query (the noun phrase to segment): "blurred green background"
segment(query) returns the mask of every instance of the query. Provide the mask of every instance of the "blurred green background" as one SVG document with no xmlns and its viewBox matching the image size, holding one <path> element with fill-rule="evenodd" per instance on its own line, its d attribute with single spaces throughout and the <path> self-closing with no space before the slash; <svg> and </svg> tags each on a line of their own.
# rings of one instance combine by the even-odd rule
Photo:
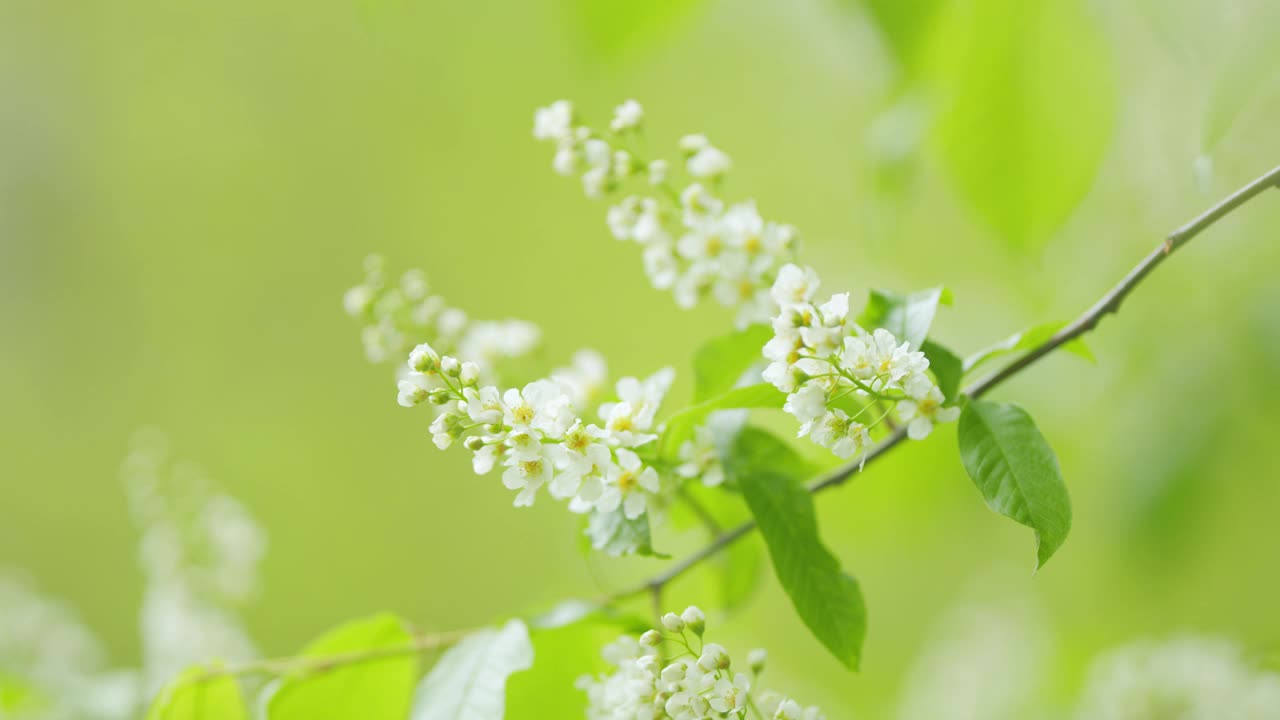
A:
<svg viewBox="0 0 1280 720">
<path fill-rule="evenodd" d="M 1016 17 L 942 7 L 972 2 L 867 0 L 456 3 L 382 0 L 58 3 L 0 0 L 0 566 L 24 566 L 45 591 L 74 603 L 122 665 L 136 661 L 140 575 L 118 467 L 135 427 L 163 427 L 178 456 L 198 462 L 261 520 L 271 534 L 262 595 L 245 616 L 265 653 L 286 654 L 340 619 L 390 608 L 429 628 L 466 627 L 624 582 L 622 575 L 578 554 L 576 520 L 549 499 L 520 512 L 495 477 L 474 477 L 464 452 L 436 452 L 420 415 L 397 408 L 388 368 L 369 366 L 339 300 L 370 252 L 384 252 L 392 268 L 424 267 L 435 291 L 479 318 L 519 317 L 541 324 L 549 363 L 587 345 L 606 354 L 613 376 L 687 364 L 700 341 L 729 329 L 729 314 L 710 304 L 686 313 L 646 283 L 635 247 L 608 238 L 601 205 L 549 170 L 551 150 L 529 137 L 534 107 L 567 96 L 600 125 L 629 96 L 645 104 L 651 148 L 671 148 L 683 132 L 705 132 L 736 160 L 727 195 L 757 198 L 764 216 L 796 224 L 828 291 L 949 285 L 957 301 L 934 325 L 941 340 L 966 353 L 1038 321 L 1069 319 L 1099 296 L 1170 230 L 1280 160 L 1280 56 L 1259 51 L 1280 27 L 1266 2 L 1091 3 L 1041 39 L 1023 37 Z M 1135 638 L 1191 630 L 1227 635 L 1264 656 L 1280 644 L 1276 369 L 1280 366 L 1280 192 L 1259 199 L 1169 261 L 1090 341 L 1099 364 L 1054 356 L 995 394 L 1028 406 L 1057 450 L 1075 502 L 1074 533 L 1050 565 L 1033 578 L 1031 533 L 987 511 L 957 459 L 951 426 L 818 501 L 824 538 L 863 584 L 871 620 L 863 673 L 847 675 L 805 631 L 767 570 L 747 609 L 717 623 L 729 648 L 770 647 L 773 685 L 826 708 L 829 717 L 888 716 L 898 706 L 907 670 L 951 607 L 972 602 L 1034 607 L 1055 659 L 1051 698 L 1070 696 L 1094 653 Z M 996 124 L 928 121 L 937 89 L 983 106 Z M 954 44 L 1005 37 L 1012 62 L 952 63 Z M 1039 229 L 1022 214 L 1028 205 L 1061 196 L 1065 223 Z M 711 603 L 697 579 L 674 587 L 669 604 Z M 1055 64 L 1016 61 L 1039 46 L 1054 51 Z M 1011 82 L 1033 91 L 999 104 Z"/>
</svg>

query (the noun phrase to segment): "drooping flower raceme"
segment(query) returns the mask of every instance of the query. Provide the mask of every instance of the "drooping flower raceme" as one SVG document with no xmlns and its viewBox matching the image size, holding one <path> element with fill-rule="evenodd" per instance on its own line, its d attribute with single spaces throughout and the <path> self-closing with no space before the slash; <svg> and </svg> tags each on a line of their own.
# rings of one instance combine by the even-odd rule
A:
<svg viewBox="0 0 1280 720">
<path fill-rule="evenodd" d="M 386 280 L 383 258 L 375 255 L 365 259 L 365 281 L 346 291 L 343 301 L 346 312 L 364 323 L 361 335 L 367 358 L 374 363 L 403 358 L 408 349 L 421 341 L 445 352 L 456 352 L 471 361 L 484 382 L 496 382 L 499 363 L 526 355 L 539 345 L 541 332 L 536 325 L 521 320 L 481 321 L 471 320 L 463 310 L 448 305 L 442 296 L 431 294 L 424 272 L 414 269 L 405 272 L 397 283 Z M 415 379 L 402 370 L 397 379 L 401 383 Z"/>
<path fill-rule="evenodd" d="M 912 439 L 922 439 L 930 433 L 934 423 L 955 420 L 960 409 L 943 406 L 944 397 L 929 372 L 929 360 L 883 327 L 868 333 L 849 318 L 849 294 L 835 294 L 819 305 L 815 300 L 819 279 L 812 269 L 789 265 L 782 267 L 771 293 L 781 309 L 773 321 L 774 337 L 764 346 L 764 355 L 770 362 L 762 377 L 788 395 L 784 409 L 802 424 L 799 433 L 843 458 L 864 456 L 871 444 L 871 429 L 896 413 Z"/>
<path fill-rule="evenodd" d="M 645 161 L 636 145 L 643 128 L 643 109 L 632 99 L 617 108 L 609 130 L 601 132 L 577 123 L 572 104 L 562 100 L 535 112 L 534 137 L 556 143 L 557 150 L 552 166 L 561 175 L 580 175 L 586 195 L 592 198 L 619 195 L 624 184 L 638 185 L 642 190 L 624 196 L 607 211 L 606 221 L 616 239 L 639 243 L 647 275 L 656 289 L 671 290 L 680 306 L 691 307 L 708 295 L 736 311 L 739 327 L 755 322 L 766 322 L 778 310 L 768 291 L 780 267 L 794 258 L 797 242 L 794 228 L 762 219 L 753 201 L 727 205 L 713 193 L 732 166 L 730 158 L 701 135 L 687 135 L 679 142 L 688 182 L 678 189 L 672 180 L 671 166 L 664 160 Z"/>
<path fill-rule="evenodd" d="M 501 467 L 504 486 L 516 491 L 515 506 L 530 506 L 544 485 L 555 499 L 568 501 L 571 510 L 578 513 L 610 513 L 621 510 L 628 520 L 645 515 L 662 491 L 659 472 L 640 458 L 645 446 L 657 438 L 654 418 L 675 375 L 667 368 L 646 379 L 624 378 L 615 385 L 619 400 L 599 406 L 599 425 L 583 416 L 576 403 L 593 395 L 592 384 L 602 381 L 605 369 L 597 355 L 578 355 L 575 367 L 520 387 L 501 390 L 496 385 L 481 385 L 475 365 L 436 352 L 429 344 L 420 344 L 410 353 L 408 367 L 418 380 L 401 388 L 399 402 L 408 407 L 428 402 L 441 408 L 430 427 L 435 445 L 444 450 L 459 440 L 473 453 L 473 469 L 480 475 Z"/>
<path fill-rule="evenodd" d="M 768 691 L 760 692 L 758 684 L 767 659 L 763 650 L 748 653 L 746 667 L 735 665 L 725 647 L 714 643 L 704 643 L 705 617 L 699 608 L 691 606 L 679 615 L 669 613 L 662 617 L 661 628 L 648 631 L 639 637 L 624 636 L 604 648 L 602 656 L 611 667 L 610 673 L 579 678 L 578 685 L 588 696 L 587 717 L 591 720 L 651 719 L 692 720 L 738 718 L 771 718 L 775 720 L 820 720 L 824 717 L 818 708 L 802 706 L 793 699 Z M 673 650 L 671 657 L 664 659 L 663 647 Z"/>
</svg>

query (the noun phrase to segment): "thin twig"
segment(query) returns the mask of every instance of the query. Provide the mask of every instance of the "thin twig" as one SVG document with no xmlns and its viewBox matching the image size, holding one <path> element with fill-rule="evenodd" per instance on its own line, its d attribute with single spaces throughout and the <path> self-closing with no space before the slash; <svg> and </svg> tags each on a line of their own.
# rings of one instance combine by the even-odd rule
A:
<svg viewBox="0 0 1280 720">
<path fill-rule="evenodd" d="M 256 675 L 282 676 L 288 674 L 308 674 L 325 672 L 342 666 L 406 655 L 416 654 L 449 646 L 456 643 L 473 631 L 469 629 L 439 633 L 425 633 L 414 636 L 410 641 L 397 645 L 322 656 L 293 656 L 265 659 L 236 664 L 210 668 L 194 679 L 199 682 L 221 677 L 232 677 Z"/>
<path fill-rule="evenodd" d="M 1205 230 L 1268 188 L 1280 188 L 1280 167 L 1276 167 L 1226 198 L 1172 233 L 1088 310 L 1053 336 L 1005 367 L 972 384 L 961 392 L 971 398 L 980 397 L 1064 344 L 1093 330 L 1105 315 L 1117 312 L 1124 299 L 1167 257 Z M 703 561 L 716 554 L 757 528 L 755 520 L 748 520 L 721 534 L 708 544 L 659 574 L 640 584 L 610 596 L 615 601 L 663 587 Z M 839 485 L 901 443 L 907 433 L 899 427 L 875 445 L 863 459 L 845 464 L 810 482 L 806 488 L 812 495 Z"/>
</svg>

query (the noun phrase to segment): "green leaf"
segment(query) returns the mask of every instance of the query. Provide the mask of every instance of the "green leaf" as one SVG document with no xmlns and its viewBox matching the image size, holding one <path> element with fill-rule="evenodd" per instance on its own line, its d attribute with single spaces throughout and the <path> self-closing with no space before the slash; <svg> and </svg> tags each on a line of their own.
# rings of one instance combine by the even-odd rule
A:
<svg viewBox="0 0 1280 720">
<path fill-rule="evenodd" d="M 363 720 L 402 720 L 408 713 L 410 697 L 419 672 L 418 653 L 411 648 L 413 637 L 399 618 L 389 614 L 380 614 L 346 623 L 330 631 L 306 647 L 301 655 L 315 658 L 370 653 L 370 658 L 320 670 L 303 670 L 286 675 L 267 704 L 267 716 L 273 720 L 342 720 L 359 717 Z M 394 652 L 402 647 L 406 652 Z M 379 656 L 377 651 L 389 651 Z"/>
<path fill-rule="evenodd" d="M 900 67 L 909 72 L 916 63 L 920 44 L 927 36 L 932 23 L 943 0 L 863 0 L 867 10 L 880 30 Z"/>
<path fill-rule="evenodd" d="M 1051 339 L 1057 332 L 1067 325 L 1064 321 L 1038 325 L 1016 334 L 975 353 L 964 361 L 964 373 L 969 373 L 992 359 L 1011 353 L 1021 352 L 1032 349 Z M 1062 349 L 1096 364 L 1096 358 L 1083 339 L 1078 337 L 1062 345 Z"/>
<path fill-rule="evenodd" d="M 654 551 L 652 545 L 649 519 L 646 513 L 634 519 L 627 519 L 623 510 L 620 508 L 610 513 L 594 512 L 589 515 L 585 533 L 593 548 L 614 556 L 629 555 L 668 557 Z"/>
<path fill-rule="evenodd" d="M 147 720 L 240 720 L 248 717 L 236 678 L 226 675 L 209 676 L 209 669 L 196 667 L 188 669 L 161 691 L 151 706 L 146 716 Z"/>
<path fill-rule="evenodd" d="M 898 340 L 909 342 L 912 349 L 919 349 L 925 341 L 939 305 L 950 305 L 952 301 L 951 293 L 941 286 L 911 293 L 905 296 L 886 290 L 872 290 L 866 307 L 858 320 L 858 324 L 870 331 L 881 327 L 893 333 Z"/>
<path fill-rule="evenodd" d="M 1025 247 L 1042 241 L 1065 221 L 1092 186 L 1110 141 L 1116 113 L 1116 93 L 1108 46 L 1086 0 L 955 0 L 935 28 L 930 55 L 931 77 L 939 110 L 935 129 L 945 170 L 955 188 L 979 218 L 1013 244 Z"/>
<path fill-rule="evenodd" d="M 967 472 L 981 492 L 987 505 L 993 510 L 1033 529 L 1037 540 L 1037 568 L 1042 567 L 1066 539 L 1071 523 L 1070 500 L 1054 453 L 1025 410 L 1014 404 L 1000 404 L 974 400 L 967 403 L 961 415 L 958 434 L 961 458 Z"/>
<path fill-rule="evenodd" d="M 550 718 L 586 718 L 587 694 L 573 690 L 575 681 L 585 673 L 599 664 L 601 647 L 618 638 L 620 632 L 639 634 L 652 626 L 651 618 L 637 630 L 625 625 L 625 630 L 607 622 L 582 622 L 550 630 L 532 629 L 531 635 L 536 661 L 530 669 L 511 675 L 506 687 L 507 709 L 505 720 L 546 720 Z"/>
<path fill-rule="evenodd" d="M 751 366 L 763 361 L 762 348 L 773 336 L 772 329 L 763 325 L 754 325 L 745 329 L 713 339 L 699 349 L 694 358 L 694 404 L 701 403 L 724 393 L 733 388 Z"/>
<path fill-rule="evenodd" d="M 737 481 L 758 524 L 770 554 L 777 577 L 801 619 L 819 641 L 846 667 L 857 670 L 866 628 L 865 606 L 857 581 L 842 571 L 837 560 L 822 543 L 818 533 L 813 501 L 800 478 L 807 473 L 807 465 L 782 441 L 759 429 L 747 428 L 740 435 L 728 470 Z"/>
<path fill-rule="evenodd" d="M 642 45 L 679 25 L 700 4 L 700 0 L 655 0 L 633 1 L 576 0 L 572 6 L 572 12 L 579 24 L 591 49 L 600 55 L 613 56 Z"/>
<path fill-rule="evenodd" d="M 944 346 L 931 340 L 927 340 L 921 345 L 921 350 L 929 361 L 929 369 L 933 372 L 946 403 L 952 402 L 958 393 L 964 369 L 964 363 L 962 359 Z"/>
<path fill-rule="evenodd" d="M 664 457 L 672 457 L 678 452 L 681 445 L 692 436 L 695 426 L 702 423 L 713 412 L 719 410 L 745 408 L 780 408 L 785 404 L 786 396 L 770 384 L 759 383 L 752 385 L 733 389 L 700 403 L 691 406 L 677 413 L 667 420 L 665 429 L 659 440 L 659 453 Z"/>
<path fill-rule="evenodd" d="M 503 720 L 505 709 L 505 689 L 508 678 L 514 673 L 529 669 L 533 664 L 534 654 L 527 627 L 519 620 L 511 620 L 500 630 L 488 629 L 471 634 L 445 653 L 419 685 L 414 702 L 411 720 Z"/>
</svg>

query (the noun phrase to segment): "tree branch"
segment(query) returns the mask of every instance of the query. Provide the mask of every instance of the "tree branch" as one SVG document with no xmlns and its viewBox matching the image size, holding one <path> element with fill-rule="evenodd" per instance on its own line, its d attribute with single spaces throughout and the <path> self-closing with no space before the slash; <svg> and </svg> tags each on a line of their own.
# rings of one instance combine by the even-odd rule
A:
<svg viewBox="0 0 1280 720">
<path fill-rule="evenodd" d="M 308 656 L 304 655 L 264 659 L 237 664 L 210 668 L 196 678 L 197 682 L 207 681 L 218 677 L 262 675 L 279 676 L 296 673 L 321 673 L 343 666 L 405 655 L 410 655 L 446 647 L 455 644 L 473 631 L 469 630 L 459 630 L 450 632 L 417 634 L 409 641 L 398 645 L 322 656 Z"/>
<path fill-rule="evenodd" d="M 1084 313 L 1053 336 L 1003 368 L 984 377 L 963 390 L 963 394 L 976 399 L 1020 372 L 1064 344 L 1093 330 L 1105 315 L 1117 312 L 1122 302 L 1144 279 L 1170 255 L 1205 230 L 1265 190 L 1273 187 L 1280 188 L 1280 167 L 1276 167 L 1234 193 L 1171 233 L 1117 284 Z M 613 601 L 660 589 L 686 572 L 748 534 L 758 526 L 754 520 L 748 520 L 716 537 L 712 542 L 641 584 L 610 596 Z M 905 429 L 898 428 L 878 443 L 860 460 L 848 463 L 811 481 L 807 486 L 810 493 L 815 494 L 839 485 L 901 443 L 906 437 Z"/>
</svg>

